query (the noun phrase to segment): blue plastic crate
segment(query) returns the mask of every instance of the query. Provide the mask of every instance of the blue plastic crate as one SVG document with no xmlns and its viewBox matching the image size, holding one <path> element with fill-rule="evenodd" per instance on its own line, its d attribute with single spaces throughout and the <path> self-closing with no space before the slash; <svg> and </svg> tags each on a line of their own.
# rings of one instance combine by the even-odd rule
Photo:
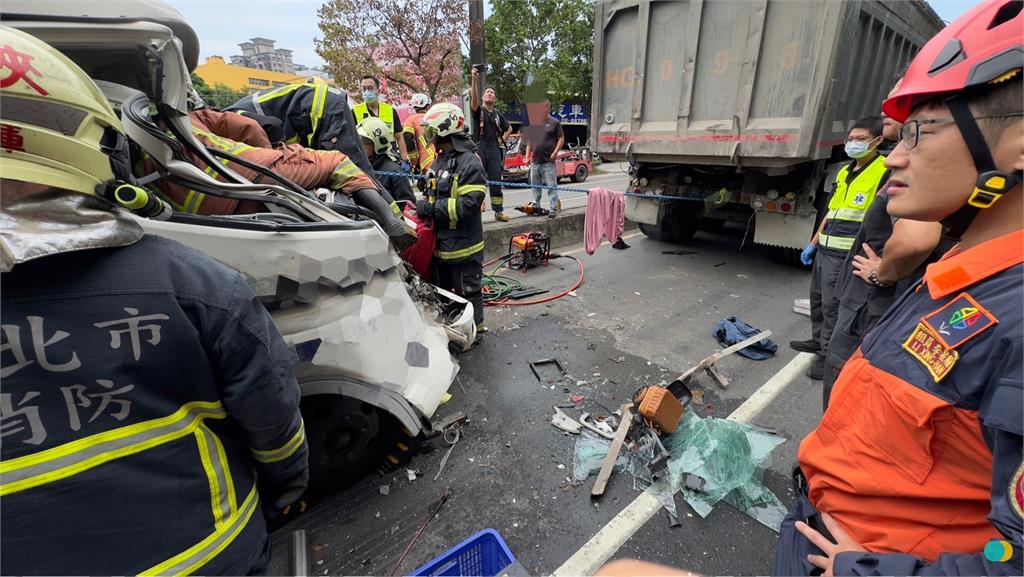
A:
<svg viewBox="0 0 1024 577">
<path fill-rule="evenodd" d="M 433 560 L 415 570 L 411 575 L 418 577 L 453 576 L 475 576 L 494 577 L 511 564 L 515 562 L 515 558 L 498 532 L 493 529 L 484 529 L 452 548 Z"/>
</svg>

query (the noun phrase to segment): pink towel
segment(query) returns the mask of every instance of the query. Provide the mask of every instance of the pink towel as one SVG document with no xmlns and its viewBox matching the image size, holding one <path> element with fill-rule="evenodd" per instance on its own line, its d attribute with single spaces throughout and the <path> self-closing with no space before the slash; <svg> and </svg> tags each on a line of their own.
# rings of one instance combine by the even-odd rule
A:
<svg viewBox="0 0 1024 577">
<path fill-rule="evenodd" d="M 600 245 L 603 237 L 607 236 L 610 243 L 615 243 L 621 236 L 624 230 L 624 193 L 605 188 L 599 187 L 590 189 L 585 217 L 584 234 L 585 249 L 588 254 L 593 254 Z"/>
</svg>

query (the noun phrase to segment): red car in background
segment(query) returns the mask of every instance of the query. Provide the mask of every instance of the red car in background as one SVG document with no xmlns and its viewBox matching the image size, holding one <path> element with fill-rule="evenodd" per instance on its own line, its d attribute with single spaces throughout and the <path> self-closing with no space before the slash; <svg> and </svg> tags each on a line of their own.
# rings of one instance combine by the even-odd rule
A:
<svg viewBox="0 0 1024 577">
<path fill-rule="evenodd" d="M 576 183 L 585 181 L 593 168 L 589 147 L 573 147 L 558 152 L 556 164 L 556 173 L 558 180 L 567 178 Z M 511 135 L 507 141 L 502 180 L 510 182 L 524 181 L 529 178 L 529 166 L 525 159 L 525 145 L 519 132 Z"/>
</svg>

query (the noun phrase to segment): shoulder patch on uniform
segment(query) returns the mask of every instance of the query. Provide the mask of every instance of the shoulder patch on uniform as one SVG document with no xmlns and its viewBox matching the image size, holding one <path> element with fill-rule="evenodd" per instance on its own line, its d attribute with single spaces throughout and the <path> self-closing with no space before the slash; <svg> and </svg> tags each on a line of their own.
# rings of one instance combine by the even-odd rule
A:
<svg viewBox="0 0 1024 577">
<path fill-rule="evenodd" d="M 924 322 L 920 322 L 903 345 L 903 348 L 924 365 L 937 383 L 943 380 L 952 370 L 958 360 L 959 356 L 957 351 L 946 347 L 942 341 L 934 334 Z"/>
<path fill-rule="evenodd" d="M 965 291 L 940 309 L 926 316 L 922 320 L 947 349 L 954 349 L 998 323 L 997 319 L 992 314 L 979 304 Z"/>
<path fill-rule="evenodd" d="M 1013 477 L 1009 487 L 1010 499 L 1011 504 L 1016 512 L 1020 517 L 1024 518 L 1024 463 L 1022 463 Z"/>
</svg>

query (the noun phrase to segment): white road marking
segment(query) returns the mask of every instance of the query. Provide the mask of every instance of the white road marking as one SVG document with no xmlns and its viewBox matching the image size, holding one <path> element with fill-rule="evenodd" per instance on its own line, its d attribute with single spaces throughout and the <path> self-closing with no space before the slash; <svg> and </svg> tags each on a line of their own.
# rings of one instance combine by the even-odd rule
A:
<svg viewBox="0 0 1024 577">
<path fill-rule="evenodd" d="M 622 510 L 574 554 L 552 573 L 553 576 L 573 576 L 592 575 L 602 566 L 649 520 L 661 509 L 661 505 L 650 492 L 645 491 Z M 809 353 L 800 353 L 774 375 L 727 418 L 742 422 L 750 422 L 798 376 L 804 372 L 814 359 L 814 355 Z"/>
</svg>

